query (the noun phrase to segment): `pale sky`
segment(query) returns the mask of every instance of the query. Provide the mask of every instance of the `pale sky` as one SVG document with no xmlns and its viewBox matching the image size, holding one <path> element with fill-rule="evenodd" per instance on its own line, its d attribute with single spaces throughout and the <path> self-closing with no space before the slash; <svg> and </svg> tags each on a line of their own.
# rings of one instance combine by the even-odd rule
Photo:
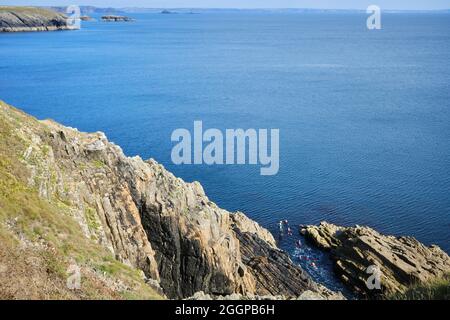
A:
<svg viewBox="0 0 450 320">
<path fill-rule="evenodd" d="M 373 4 L 377 5 L 386 10 L 398 9 L 415 10 L 450 9 L 450 0 L 129 0 L 125 1 L 121 0 L 25 0 L 0 0 L 0 5 L 18 5 L 63 6 L 72 4 L 79 5 L 91 5 L 101 7 L 119 7 L 170 8 L 180 8 L 184 7 L 193 8 L 308 8 L 331 9 L 366 9 L 369 5 Z"/>
</svg>

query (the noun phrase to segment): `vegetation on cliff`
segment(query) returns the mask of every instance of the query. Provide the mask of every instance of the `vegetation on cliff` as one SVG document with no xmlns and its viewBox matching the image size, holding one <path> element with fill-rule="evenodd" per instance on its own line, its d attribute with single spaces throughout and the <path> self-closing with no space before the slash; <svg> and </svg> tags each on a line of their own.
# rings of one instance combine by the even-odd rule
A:
<svg viewBox="0 0 450 320">
<path fill-rule="evenodd" d="M 416 284 L 409 287 L 403 292 L 389 295 L 385 298 L 392 300 L 450 300 L 450 272 L 440 277 L 433 279 L 427 283 Z"/>
</svg>

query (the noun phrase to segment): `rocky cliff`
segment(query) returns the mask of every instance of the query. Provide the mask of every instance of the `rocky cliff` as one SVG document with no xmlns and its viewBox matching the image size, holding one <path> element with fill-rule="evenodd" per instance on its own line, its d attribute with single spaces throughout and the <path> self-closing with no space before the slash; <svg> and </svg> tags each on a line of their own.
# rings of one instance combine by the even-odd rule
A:
<svg viewBox="0 0 450 320">
<path fill-rule="evenodd" d="M 117 262 L 143 272 L 143 279 L 157 290 L 159 285 L 168 298 L 182 298 L 191 296 L 200 291 L 212 296 L 222 296 L 237 294 L 244 296 L 267 295 L 281 295 L 287 298 L 295 298 L 307 292 L 317 297 L 334 298 L 338 296 L 313 282 L 301 268 L 292 263 L 287 254 L 278 249 L 271 234 L 241 213 L 231 213 L 218 207 L 208 199 L 199 183 L 187 183 L 174 176 L 154 160 L 144 161 L 140 157 L 127 158 L 118 146 L 108 141 L 103 133 L 82 133 L 49 120 L 39 121 L 5 104 L 0 102 L 1 127 L 4 132 L 1 138 L 1 152 L 5 181 L 12 180 L 3 189 L 3 195 L 0 202 L 4 215 L 0 223 L 8 236 L 8 230 L 18 228 L 18 241 L 33 242 L 36 235 L 46 245 L 61 237 L 66 240 L 67 236 L 61 230 L 51 231 L 57 234 L 49 238 L 41 228 L 36 228 L 45 217 L 36 216 L 31 207 L 27 212 L 16 211 L 9 207 L 15 189 L 8 186 L 17 184 L 28 193 L 56 208 L 55 219 L 75 223 L 81 235 L 76 241 L 81 244 L 87 241 L 107 250 Z M 65 241 L 61 254 L 81 262 L 86 268 L 96 264 L 90 262 L 92 256 L 80 258 L 84 250 L 69 249 L 78 244 Z M 29 225 L 27 233 L 20 230 L 20 225 Z M 52 221 L 45 229 L 57 229 Z"/>
<path fill-rule="evenodd" d="M 72 29 L 76 29 L 68 24 L 67 16 L 66 15 L 49 10 L 40 8 L 28 7 L 0 7 L 0 32 L 13 32 L 36 31 L 74 30 Z"/>
<path fill-rule="evenodd" d="M 303 226 L 300 231 L 319 248 L 329 251 L 334 262 L 337 275 L 352 289 L 362 294 L 373 298 L 406 292 L 411 286 L 426 285 L 440 278 L 444 278 L 450 274 L 450 257 L 436 245 L 428 247 L 411 237 L 397 237 L 383 235 L 368 227 L 359 226 L 351 227 L 340 227 L 323 221 L 319 226 Z M 375 286 L 374 277 L 369 278 L 376 273 L 379 275 L 379 290 Z M 370 266 L 374 267 L 368 270 Z"/>
</svg>

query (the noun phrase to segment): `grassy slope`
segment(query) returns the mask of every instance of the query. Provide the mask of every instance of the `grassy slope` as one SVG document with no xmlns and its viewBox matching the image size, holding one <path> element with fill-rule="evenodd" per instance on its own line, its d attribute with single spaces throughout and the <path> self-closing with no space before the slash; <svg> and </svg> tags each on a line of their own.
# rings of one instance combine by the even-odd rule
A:
<svg viewBox="0 0 450 320">
<path fill-rule="evenodd" d="M 436 279 L 425 285 L 418 285 L 410 287 L 405 293 L 401 294 L 397 294 L 389 296 L 388 299 L 393 300 L 450 300 L 450 274 L 448 274 L 440 279 Z"/>
<path fill-rule="evenodd" d="M 57 13 L 53 11 L 41 8 L 34 7 L 18 6 L 0 6 L 0 13 L 3 12 L 12 12 L 26 14 L 33 14 L 42 16 L 47 17 L 53 17 L 58 14 Z"/>
<path fill-rule="evenodd" d="M 140 272 L 118 262 L 107 250 L 84 236 L 79 226 L 68 214 L 68 206 L 56 199 L 49 202 L 39 198 L 37 190 L 29 187 L 27 182 L 28 172 L 22 156 L 28 145 L 17 129 L 25 127 L 42 130 L 46 130 L 45 126 L 36 120 L 8 106 L 0 101 L 0 299 L 155 299 L 162 298 L 143 282 Z M 69 290 L 66 284 L 68 267 L 75 263 L 81 268 L 82 277 L 81 290 Z"/>
</svg>

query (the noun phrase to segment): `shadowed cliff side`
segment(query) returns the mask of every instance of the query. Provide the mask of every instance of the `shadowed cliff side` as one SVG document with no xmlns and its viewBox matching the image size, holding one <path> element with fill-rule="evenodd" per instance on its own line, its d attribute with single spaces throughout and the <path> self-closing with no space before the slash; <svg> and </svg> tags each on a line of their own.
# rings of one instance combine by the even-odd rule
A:
<svg viewBox="0 0 450 320">
<path fill-rule="evenodd" d="M 174 176 L 153 160 L 144 161 L 138 157 L 127 158 L 119 147 L 108 141 L 103 133 L 82 133 L 49 120 L 39 121 L 5 104 L 0 102 L 1 123 L 12 133 L 4 137 L 4 144 L 15 144 L 16 160 L 24 169 L 20 180 L 41 199 L 49 203 L 57 204 L 64 215 L 58 218 L 76 222 L 85 240 L 100 246 L 111 253 L 120 264 L 141 270 L 145 275 L 144 280 L 158 291 L 158 283 L 169 298 L 189 297 L 200 291 L 215 296 L 224 296 L 232 294 L 251 295 L 282 295 L 288 298 L 295 298 L 306 292 L 312 293 L 318 298 L 341 298 L 313 282 L 301 268 L 292 263 L 288 256 L 278 249 L 271 234 L 241 213 L 232 214 L 218 207 L 208 199 L 199 183 L 187 183 Z M 11 213 L 1 222 L 6 225 L 15 219 L 22 219 L 22 215 Z"/>
</svg>

